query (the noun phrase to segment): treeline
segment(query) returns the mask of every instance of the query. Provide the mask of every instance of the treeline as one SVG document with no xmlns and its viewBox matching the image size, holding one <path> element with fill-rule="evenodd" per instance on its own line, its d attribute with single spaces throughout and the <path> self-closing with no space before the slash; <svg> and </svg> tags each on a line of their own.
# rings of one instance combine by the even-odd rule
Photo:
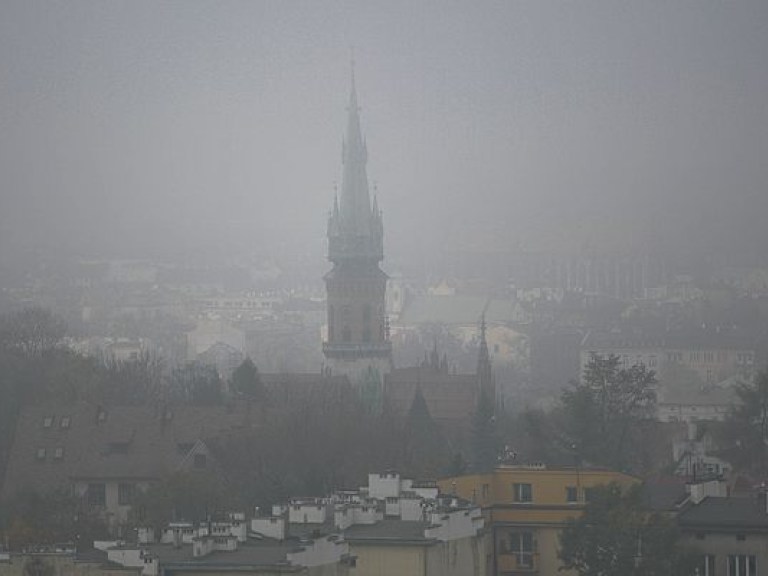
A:
<svg viewBox="0 0 768 576">
<path fill-rule="evenodd" d="M 671 470 L 671 442 L 666 429 L 656 421 L 656 374 L 642 366 L 622 367 L 617 356 L 592 356 L 581 381 L 566 386 L 558 403 L 549 409 L 499 412 L 490 398 L 481 398 L 467 431 L 446 430 L 432 420 L 423 397 L 418 393 L 408 414 L 370 413 L 350 386 L 325 390 L 321 385 L 291 397 L 269 396 L 256 366 L 247 359 L 225 384 L 214 368 L 192 364 L 169 370 L 160 359 L 147 354 L 127 363 L 82 356 L 65 347 L 66 329 L 62 321 L 46 310 L 35 308 L 0 319 L 0 459 L 0 472 L 3 478 L 18 415 L 25 406 L 54 401 L 64 403 L 83 400 L 106 405 L 213 404 L 245 404 L 261 425 L 222 437 L 204 439 L 218 462 L 211 479 L 200 481 L 201 474 L 170 477 L 139 498 L 136 521 L 160 522 L 228 507 L 249 510 L 255 505 L 267 507 L 290 496 L 320 496 L 338 488 L 362 486 L 369 471 L 396 469 L 408 477 L 429 478 L 489 470 L 499 463 L 525 463 L 536 461 L 562 465 L 600 465 L 644 477 Z M 723 456 L 738 469 L 756 474 L 768 472 L 768 376 L 761 374 L 753 383 L 738 390 L 739 399 L 727 423 L 715 428 Z M 31 523 L 53 502 L 63 502 L 62 519 L 81 503 L 45 495 L 30 495 L 5 504 L 1 520 L 6 530 L 20 517 Z M 83 510 L 76 515 L 82 522 L 90 516 Z M 69 524 L 72 531 L 89 532 Z M 28 534 L 40 534 L 27 526 Z"/>
</svg>

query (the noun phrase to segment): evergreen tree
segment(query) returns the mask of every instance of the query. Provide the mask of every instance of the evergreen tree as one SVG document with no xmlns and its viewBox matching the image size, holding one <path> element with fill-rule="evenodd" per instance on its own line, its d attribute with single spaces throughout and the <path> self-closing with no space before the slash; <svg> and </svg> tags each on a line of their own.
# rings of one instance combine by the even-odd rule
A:
<svg viewBox="0 0 768 576">
<path fill-rule="evenodd" d="M 230 382 L 232 391 L 236 393 L 243 394 L 249 397 L 260 400 L 264 398 L 265 394 L 265 390 L 257 367 L 248 356 L 244 360 L 233 373 Z"/>
<path fill-rule="evenodd" d="M 652 417 L 655 411 L 656 400 L 655 385 L 657 381 L 653 371 L 640 364 L 625 368 L 620 367 L 620 359 L 617 355 L 601 356 L 593 353 L 584 371 L 582 382 L 573 384 L 571 388 L 563 393 L 562 400 L 565 432 L 576 447 L 580 456 L 592 462 L 606 465 L 623 471 L 632 467 L 634 454 L 643 452 L 637 447 L 642 443 L 641 424 Z"/>
<path fill-rule="evenodd" d="M 479 473 L 491 471 L 496 466 L 499 447 L 499 441 L 496 426 L 493 401 L 485 391 L 481 389 L 477 407 L 472 419 L 472 429 L 473 467 L 474 471 Z"/>
<path fill-rule="evenodd" d="M 411 407 L 408 413 L 405 425 L 405 472 L 420 478 L 436 477 L 444 470 L 447 458 L 445 441 L 438 426 L 432 418 L 421 389 L 417 387 Z"/>
</svg>

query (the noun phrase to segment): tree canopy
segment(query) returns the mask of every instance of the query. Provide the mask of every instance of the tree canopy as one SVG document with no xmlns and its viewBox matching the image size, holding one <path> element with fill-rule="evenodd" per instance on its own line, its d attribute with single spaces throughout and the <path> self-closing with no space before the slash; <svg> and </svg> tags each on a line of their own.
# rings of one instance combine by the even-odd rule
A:
<svg viewBox="0 0 768 576">
<path fill-rule="evenodd" d="M 734 465 L 743 470 L 761 475 L 768 473 L 768 372 L 764 372 L 758 374 L 752 382 L 739 385 L 736 389 L 737 401 L 734 405 L 726 423 L 726 431 L 728 447 L 726 451 L 729 459 L 733 461 Z"/>
<path fill-rule="evenodd" d="M 642 442 L 641 424 L 653 417 L 656 403 L 655 386 L 657 382 L 654 372 L 640 363 L 627 368 L 621 366 L 620 359 L 617 355 L 604 356 L 593 354 L 585 367 L 582 382 L 573 384 L 562 396 L 564 432 L 571 440 L 579 456 L 592 462 L 606 465 L 621 470 L 629 470 Z"/>
<path fill-rule="evenodd" d="M 641 486 L 636 485 L 624 492 L 618 484 L 596 487 L 582 517 L 570 522 L 561 534 L 559 555 L 563 569 L 575 570 L 580 576 L 676 576 L 693 573 L 696 557 L 680 546 L 678 529 L 674 521 L 661 515 L 647 512 L 643 507 Z"/>
</svg>

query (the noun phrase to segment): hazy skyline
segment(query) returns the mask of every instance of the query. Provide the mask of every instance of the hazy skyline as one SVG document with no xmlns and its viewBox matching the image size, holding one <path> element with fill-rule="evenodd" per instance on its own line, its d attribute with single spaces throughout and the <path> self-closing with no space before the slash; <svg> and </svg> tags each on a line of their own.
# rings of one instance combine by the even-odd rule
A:
<svg viewBox="0 0 768 576">
<path fill-rule="evenodd" d="M 133 256 L 200 251 L 249 253 L 271 249 L 323 255 L 326 218 L 341 173 L 341 148 L 352 46 L 369 155 L 368 174 L 384 212 L 387 261 L 434 249 L 445 243 L 454 248 L 557 247 L 686 244 L 762 249 L 768 242 L 764 219 L 768 212 L 768 72 L 763 61 L 768 49 L 768 5 L 764 2 L 371 2 L 37 2 L 25 0 L 0 4 L 0 252 L 60 250 L 76 254 Z"/>
</svg>

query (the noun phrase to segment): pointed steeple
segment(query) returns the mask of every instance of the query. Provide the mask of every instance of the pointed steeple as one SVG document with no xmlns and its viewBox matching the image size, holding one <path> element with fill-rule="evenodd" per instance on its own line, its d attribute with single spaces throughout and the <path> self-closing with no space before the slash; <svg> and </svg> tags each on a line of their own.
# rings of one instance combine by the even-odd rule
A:
<svg viewBox="0 0 768 576">
<path fill-rule="evenodd" d="M 328 339 L 322 346 L 327 361 L 337 373 L 344 374 L 362 391 L 364 402 L 378 411 L 382 375 L 388 373 L 392 366 L 392 351 L 386 314 L 386 274 L 378 267 L 383 258 L 383 224 L 377 200 L 372 203 L 366 170 L 367 150 L 360 126 L 360 114 L 353 66 L 351 71 L 347 125 L 342 140 L 342 177 L 340 189 L 334 198 L 328 224 L 328 257 L 334 268 L 325 275 L 328 319 Z"/>
<path fill-rule="evenodd" d="M 361 130 L 358 103 L 353 65 L 351 73 L 351 83 L 344 151 L 343 164 L 344 165 L 340 205 L 342 229 L 346 234 L 366 236 L 370 233 L 370 220 L 369 216 L 371 209 L 366 169 L 367 153 Z"/>
<path fill-rule="evenodd" d="M 358 100 L 353 62 L 351 68 L 349 104 L 347 110 L 347 124 L 342 147 L 342 159 L 343 167 L 337 225 L 329 228 L 329 259 L 334 262 L 346 259 L 367 259 L 381 262 L 383 258 L 383 227 L 377 199 L 372 204 L 366 168 L 367 160 L 367 147 L 361 130 Z"/>
<path fill-rule="evenodd" d="M 478 359 L 477 372 L 478 382 L 481 392 L 485 392 L 492 400 L 495 396 L 495 385 L 493 377 L 492 366 L 486 338 L 486 327 L 485 316 L 484 312 L 481 318 L 480 333 L 480 344 L 478 354 Z"/>
</svg>

